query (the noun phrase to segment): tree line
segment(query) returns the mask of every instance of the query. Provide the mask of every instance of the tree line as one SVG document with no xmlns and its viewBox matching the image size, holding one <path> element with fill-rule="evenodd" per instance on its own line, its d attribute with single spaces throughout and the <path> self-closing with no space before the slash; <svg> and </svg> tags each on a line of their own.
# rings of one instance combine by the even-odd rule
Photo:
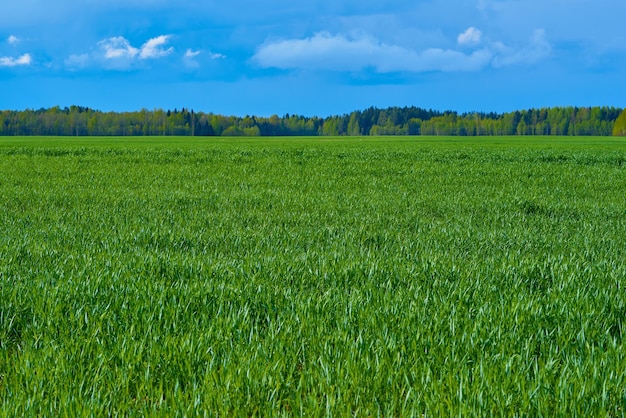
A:
<svg viewBox="0 0 626 418">
<path fill-rule="evenodd" d="M 5 136 L 335 136 L 398 135 L 471 136 L 502 135 L 591 135 L 595 136 L 626 135 L 626 110 L 613 107 L 564 107 L 533 109 L 504 113 L 459 113 L 451 111 L 444 112 L 411 107 L 372 108 L 339 116 L 331 116 L 326 118 L 291 115 L 263 117 L 253 116 L 227 116 L 184 109 L 179 110 L 145 109 L 133 112 L 104 112 L 79 106 L 61 108 L 57 106 L 47 109 L 14 111 L 6 110 L 0 112 L 0 135 Z"/>
</svg>

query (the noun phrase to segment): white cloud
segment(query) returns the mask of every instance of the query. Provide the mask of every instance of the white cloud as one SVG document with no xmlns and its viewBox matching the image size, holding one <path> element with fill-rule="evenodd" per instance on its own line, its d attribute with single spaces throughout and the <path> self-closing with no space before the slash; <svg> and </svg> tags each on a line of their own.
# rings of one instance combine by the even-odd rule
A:
<svg viewBox="0 0 626 418">
<path fill-rule="evenodd" d="M 188 48 L 184 56 L 184 57 L 190 59 L 197 57 L 202 52 L 198 51 L 194 51 Z"/>
<path fill-rule="evenodd" d="M 407 72 L 428 72 L 433 71 L 446 72 L 477 71 L 490 66 L 499 67 L 517 64 L 533 64 L 545 58 L 551 53 L 551 45 L 546 41 L 544 30 L 536 30 L 528 46 L 515 49 L 498 42 L 492 42 L 488 39 L 484 39 L 481 31 L 472 26 L 456 38 L 460 46 L 475 47 L 480 43 L 484 46 L 467 53 L 453 49 L 429 48 L 421 50 L 416 50 L 397 45 L 387 44 L 370 37 L 349 37 L 345 35 L 332 35 L 326 32 L 316 34 L 310 38 L 281 40 L 266 43 L 258 48 L 251 61 L 263 68 L 274 68 L 290 70 L 311 70 L 358 71 L 371 68 L 380 73 Z"/>
<path fill-rule="evenodd" d="M 188 49 L 185 53 L 183 59 L 184 66 L 190 69 L 196 69 L 200 67 L 200 64 L 197 62 L 195 58 L 199 56 L 201 53 L 200 51 L 193 51 L 192 49 Z"/>
<path fill-rule="evenodd" d="M 15 45 L 21 42 L 21 39 L 16 36 L 12 35 L 11 35 L 7 38 L 7 42 L 12 45 Z"/>
<path fill-rule="evenodd" d="M 195 69 L 200 67 L 200 63 L 195 59 L 202 54 L 203 57 L 207 57 L 212 60 L 224 59 L 226 56 L 222 54 L 218 53 L 195 51 L 191 49 L 187 49 L 183 57 L 183 61 L 186 67 L 191 69 Z"/>
<path fill-rule="evenodd" d="M 469 27 L 466 31 L 458 35 L 457 39 L 458 45 L 467 45 L 471 46 L 476 45 L 480 43 L 482 39 L 482 32 L 474 27 Z"/>
<path fill-rule="evenodd" d="M 32 64 L 32 56 L 29 54 L 24 54 L 18 58 L 8 57 L 0 57 L 0 67 L 9 67 L 24 66 L 28 66 Z"/>
<path fill-rule="evenodd" d="M 209 57 L 212 59 L 222 59 L 226 58 L 226 56 L 220 53 L 209 53 Z"/>
<path fill-rule="evenodd" d="M 98 46 L 103 50 L 105 59 L 133 59 L 137 58 L 143 60 L 160 58 L 168 55 L 173 52 L 173 48 L 163 49 L 163 46 L 169 41 L 170 35 L 162 35 L 151 39 L 143 44 L 141 48 L 136 48 L 132 46 L 128 40 L 121 36 L 109 38 L 98 42 Z"/>
<path fill-rule="evenodd" d="M 468 55 L 458 51 L 433 48 L 418 52 L 400 46 L 384 44 L 374 39 L 365 37 L 353 39 L 340 35 L 333 36 L 327 33 L 319 33 L 310 38 L 278 41 L 261 46 L 251 60 L 264 68 L 322 70 L 353 71 L 371 68 L 380 73 L 403 72 L 452 71 L 475 71 L 487 66 L 492 58 L 491 52 L 483 48 Z"/>
<path fill-rule="evenodd" d="M 160 58 L 168 55 L 174 51 L 173 47 L 166 49 L 161 48 L 169 41 L 171 35 L 162 35 L 157 37 L 156 37 L 149 40 L 143 45 L 139 53 L 139 57 L 142 59 L 151 59 Z"/>
<path fill-rule="evenodd" d="M 98 46 L 104 51 L 104 57 L 107 59 L 132 58 L 136 57 L 139 53 L 138 49 L 131 46 L 128 40 L 123 37 L 119 36 L 106 39 L 98 42 Z"/>
</svg>

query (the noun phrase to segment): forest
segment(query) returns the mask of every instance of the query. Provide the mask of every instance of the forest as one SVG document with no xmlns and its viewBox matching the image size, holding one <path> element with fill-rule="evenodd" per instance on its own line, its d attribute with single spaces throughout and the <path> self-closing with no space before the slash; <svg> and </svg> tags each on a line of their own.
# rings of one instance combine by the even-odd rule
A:
<svg viewBox="0 0 626 418">
<path fill-rule="evenodd" d="M 249 116 L 228 116 L 185 109 L 164 110 L 160 109 L 125 112 L 105 112 L 79 106 L 63 107 L 56 106 L 48 109 L 6 110 L 0 112 L 0 136 L 341 136 L 396 135 L 463 136 L 517 135 L 603 136 L 626 135 L 626 110 L 613 107 L 559 107 L 523 110 L 506 113 L 464 113 L 428 110 L 417 107 L 393 107 L 381 109 L 375 107 L 338 116 L 320 117 L 309 117 L 286 114 L 282 116 L 274 115 L 269 117 Z"/>
</svg>

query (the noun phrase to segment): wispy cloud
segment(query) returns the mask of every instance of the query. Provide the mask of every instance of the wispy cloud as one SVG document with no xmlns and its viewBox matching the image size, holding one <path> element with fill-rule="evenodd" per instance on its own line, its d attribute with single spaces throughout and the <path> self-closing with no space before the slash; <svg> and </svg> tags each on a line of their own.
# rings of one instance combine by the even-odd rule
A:
<svg viewBox="0 0 626 418">
<path fill-rule="evenodd" d="M 32 64 L 32 56 L 29 54 L 24 54 L 19 57 L 15 58 L 11 57 L 0 57 L 0 67 L 9 67 L 24 66 L 28 66 Z"/>
<path fill-rule="evenodd" d="M 200 51 L 194 51 L 191 49 L 187 49 L 186 54 L 185 52 L 184 58 L 188 59 L 192 59 L 198 56 L 203 53 Z M 226 56 L 220 53 L 214 53 L 209 51 L 206 55 L 207 56 L 211 59 L 213 60 L 226 58 Z"/>
<path fill-rule="evenodd" d="M 183 62 L 185 66 L 189 69 L 196 69 L 200 67 L 200 66 L 199 62 L 195 59 L 202 53 L 199 51 L 195 51 L 191 49 L 187 49 L 183 57 Z"/>
<path fill-rule="evenodd" d="M 187 49 L 183 57 L 183 61 L 185 66 L 190 69 L 196 69 L 201 66 L 198 58 L 203 59 L 201 58 L 206 57 L 211 60 L 217 60 L 226 58 L 226 56 L 220 53 L 215 53 L 208 51 L 202 51 L 190 49 Z"/>
<path fill-rule="evenodd" d="M 14 35 L 10 35 L 7 39 L 7 42 L 12 45 L 16 45 L 21 42 L 21 39 Z"/>
<path fill-rule="evenodd" d="M 201 54 L 201 52 L 199 51 L 194 51 L 188 48 L 184 56 L 184 57 L 190 59 L 194 58 Z"/>
<path fill-rule="evenodd" d="M 209 56 L 210 58 L 214 60 L 218 59 L 222 59 L 226 58 L 226 56 L 220 53 L 211 53 L 210 51 Z"/>
<path fill-rule="evenodd" d="M 165 49 L 163 47 L 169 40 L 171 36 L 169 35 L 163 35 L 156 37 L 149 40 L 142 46 L 138 56 L 142 59 L 154 59 L 166 56 L 173 52 L 174 48 L 172 47 Z"/>
<path fill-rule="evenodd" d="M 132 58 L 136 57 L 139 54 L 140 50 L 131 46 L 128 40 L 123 37 L 119 36 L 106 39 L 98 42 L 98 46 L 103 50 L 105 59 Z"/>
<path fill-rule="evenodd" d="M 477 45 L 481 42 L 482 38 L 482 32 L 474 27 L 469 27 L 466 31 L 458 35 L 457 39 L 458 45 L 465 45 L 472 46 Z"/>
</svg>

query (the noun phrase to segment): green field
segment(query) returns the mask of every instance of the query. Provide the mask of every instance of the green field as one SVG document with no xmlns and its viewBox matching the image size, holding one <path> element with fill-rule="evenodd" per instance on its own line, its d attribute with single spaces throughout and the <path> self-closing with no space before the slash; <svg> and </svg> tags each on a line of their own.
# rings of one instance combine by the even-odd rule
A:
<svg viewBox="0 0 626 418">
<path fill-rule="evenodd" d="M 626 178 L 626 140 L 617 138 L 286 138 L 237 139 L 189 138 L 0 138 L 0 416 L 216 415 L 459 416 L 623 416 L 626 410 Z"/>
</svg>

